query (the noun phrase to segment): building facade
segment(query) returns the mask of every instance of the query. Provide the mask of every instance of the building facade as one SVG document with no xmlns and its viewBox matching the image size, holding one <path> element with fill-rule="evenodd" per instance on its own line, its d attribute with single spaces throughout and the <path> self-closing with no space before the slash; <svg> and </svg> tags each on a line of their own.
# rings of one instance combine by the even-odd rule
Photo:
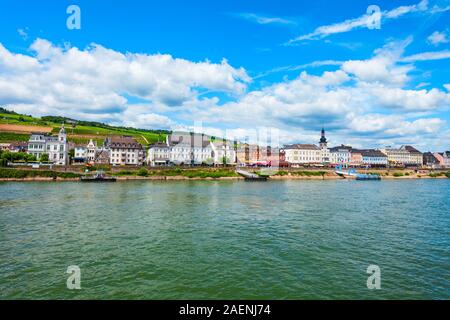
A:
<svg viewBox="0 0 450 320">
<path fill-rule="evenodd" d="M 161 143 L 159 142 L 149 146 L 148 154 L 147 159 L 147 164 L 151 166 L 166 166 L 170 164 L 171 158 L 171 148 L 166 144 L 168 143 Z"/>
<path fill-rule="evenodd" d="M 442 153 L 433 153 L 433 156 L 438 160 L 440 168 L 450 168 L 450 151 L 446 151 Z"/>
<path fill-rule="evenodd" d="M 288 163 L 292 165 L 313 164 L 322 164 L 322 150 L 317 146 L 313 144 L 294 144 L 292 145 L 288 145 L 283 148 L 285 154 L 285 158 Z"/>
<path fill-rule="evenodd" d="M 85 163 L 87 160 L 87 149 L 86 145 L 75 145 L 74 150 L 74 158 L 72 159 L 74 163 Z"/>
<path fill-rule="evenodd" d="M 388 161 L 389 165 L 396 166 L 423 166 L 423 154 L 412 146 L 403 146 L 399 148 L 395 148 L 387 147 L 379 150 L 388 156 Z"/>
<path fill-rule="evenodd" d="M 338 164 L 344 164 L 348 165 L 350 163 L 351 159 L 351 155 L 352 147 L 343 145 L 335 147 L 329 149 L 330 151 L 330 160 L 331 164 L 337 165 Z"/>
<path fill-rule="evenodd" d="M 432 152 L 427 152 L 423 154 L 423 159 L 424 165 L 430 168 L 440 167 L 440 162 Z"/>
<path fill-rule="evenodd" d="M 388 159 L 386 155 L 385 154 L 378 150 L 368 149 L 370 150 L 361 150 L 360 152 L 362 156 L 362 163 L 363 165 L 367 165 L 373 167 L 386 167 L 388 164 Z"/>
<path fill-rule="evenodd" d="M 111 138 L 109 142 L 104 147 L 104 149 L 108 149 L 109 153 L 109 160 L 111 164 L 116 165 L 140 165 L 144 164 L 146 157 L 145 151 L 142 145 L 137 142 L 133 137 L 125 136 L 116 136 Z M 89 153 L 89 145 L 88 148 L 88 160 L 90 156 Z"/>
<path fill-rule="evenodd" d="M 215 163 L 215 156 L 213 150 L 212 144 L 207 136 L 203 134 L 187 133 L 176 133 L 166 136 L 166 143 L 159 142 L 149 146 L 147 163 L 152 166 L 171 165 L 169 164 L 180 165 L 196 165 L 209 164 L 211 165 Z"/>
<path fill-rule="evenodd" d="M 35 156 L 37 160 L 40 160 L 44 154 L 48 155 L 49 162 L 51 162 L 57 165 L 67 165 L 69 161 L 68 151 L 69 148 L 67 140 L 67 135 L 63 124 L 57 136 L 51 136 L 45 133 L 32 133 L 28 142 L 28 147 L 27 153 L 31 154 Z"/>
<path fill-rule="evenodd" d="M 215 141 L 210 144 L 212 151 L 213 160 L 214 164 L 218 165 L 225 164 L 235 164 L 236 162 L 236 156 L 237 154 L 236 149 L 234 143 L 226 140 L 218 140 L 220 141 Z"/>
</svg>

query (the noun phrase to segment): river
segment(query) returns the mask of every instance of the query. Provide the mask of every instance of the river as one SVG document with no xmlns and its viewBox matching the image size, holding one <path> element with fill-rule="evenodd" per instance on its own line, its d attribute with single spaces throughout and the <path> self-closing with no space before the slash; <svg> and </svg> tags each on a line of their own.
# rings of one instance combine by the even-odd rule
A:
<svg viewBox="0 0 450 320">
<path fill-rule="evenodd" d="M 448 299 L 450 287 L 450 179 L 408 180 L 385 181 L 280 181 L 258 182 L 230 181 L 138 181 L 103 184 L 84 184 L 73 182 L 0 182 L 0 299 L 298 299 Z M 368 265 L 378 265 L 381 271 L 381 290 L 369 290 L 366 286 Z M 69 290 L 66 285 L 68 266 L 79 266 L 81 273 L 81 290 Z"/>
</svg>

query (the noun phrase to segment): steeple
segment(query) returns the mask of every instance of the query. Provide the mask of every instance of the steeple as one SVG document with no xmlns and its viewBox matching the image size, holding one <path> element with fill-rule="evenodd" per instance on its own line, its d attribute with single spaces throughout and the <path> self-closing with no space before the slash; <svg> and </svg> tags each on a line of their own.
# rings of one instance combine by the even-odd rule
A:
<svg viewBox="0 0 450 320">
<path fill-rule="evenodd" d="M 320 141 L 318 142 L 321 144 L 326 144 L 327 142 L 327 140 L 325 136 L 325 130 L 326 129 L 322 128 Z"/>
<path fill-rule="evenodd" d="M 66 143 L 67 139 L 67 137 L 65 129 L 64 123 L 63 123 L 59 132 L 58 136 L 58 140 L 63 143 Z"/>
</svg>

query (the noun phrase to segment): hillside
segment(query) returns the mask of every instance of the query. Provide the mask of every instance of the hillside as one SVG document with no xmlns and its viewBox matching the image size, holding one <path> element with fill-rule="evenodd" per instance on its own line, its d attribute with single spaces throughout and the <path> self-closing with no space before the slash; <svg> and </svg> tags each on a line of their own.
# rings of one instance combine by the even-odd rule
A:
<svg viewBox="0 0 450 320">
<path fill-rule="evenodd" d="M 30 132 L 46 132 L 56 134 L 64 121 L 69 141 L 76 143 L 87 143 L 90 138 L 102 143 L 106 136 L 117 135 L 124 135 L 133 136 L 140 144 L 147 145 L 158 141 L 163 141 L 169 132 L 165 130 L 151 130 L 112 126 L 99 122 L 85 121 L 81 121 L 69 118 L 56 116 L 45 116 L 40 118 L 16 113 L 0 107 L 0 142 L 24 141 L 28 141 Z"/>
</svg>

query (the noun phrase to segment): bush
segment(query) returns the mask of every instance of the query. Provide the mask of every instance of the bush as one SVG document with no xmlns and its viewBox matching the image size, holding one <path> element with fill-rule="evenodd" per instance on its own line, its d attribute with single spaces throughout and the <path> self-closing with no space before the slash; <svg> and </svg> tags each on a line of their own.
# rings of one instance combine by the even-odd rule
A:
<svg viewBox="0 0 450 320">
<path fill-rule="evenodd" d="M 295 171 L 290 174 L 304 176 L 323 176 L 327 173 L 323 171 Z"/>
<path fill-rule="evenodd" d="M 41 155 L 40 160 L 42 162 L 48 162 L 49 160 L 49 155 L 45 153 Z"/>
<path fill-rule="evenodd" d="M 0 156 L 2 160 L 3 159 L 6 159 L 4 160 L 15 162 L 19 161 L 28 162 L 36 161 L 36 157 L 30 154 L 23 152 L 13 152 L 5 151 L 7 152 L 2 152 Z"/>
<path fill-rule="evenodd" d="M 392 174 L 394 175 L 392 176 L 397 177 L 401 177 L 405 175 L 401 172 L 396 172 Z"/>
<path fill-rule="evenodd" d="M 450 178 L 450 170 L 446 172 L 445 175 L 447 178 Z"/>
<path fill-rule="evenodd" d="M 80 174 L 69 172 L 63 172 L 47 171 L 27 170 L 7 169 L 0 169 L 0 178 L 10 178 L 21 179 L 29 177 L 41 177 L 58 178 L 56 177 L 65 178 L 77 178 L 81 176 Z"/>
<path fill-rule="evenodd" d="M 114 175 L 121 176 L 130 176 L 134 175 L 134 172 L 127 170 L 122 170 L 116 173 L 114 173 Z"/>
<path fill-rule="evenodd" d="M 0 167 L 7 167 L 8 161 L 6 159 L 0 158 Z"/>
<path fill-rule="evenodd" d="M 147 177 L 149 174 L 148 170 L 144 168 L 141 168 L 137 173 L 137 175 L 143 177 Z"/>
</svg>

